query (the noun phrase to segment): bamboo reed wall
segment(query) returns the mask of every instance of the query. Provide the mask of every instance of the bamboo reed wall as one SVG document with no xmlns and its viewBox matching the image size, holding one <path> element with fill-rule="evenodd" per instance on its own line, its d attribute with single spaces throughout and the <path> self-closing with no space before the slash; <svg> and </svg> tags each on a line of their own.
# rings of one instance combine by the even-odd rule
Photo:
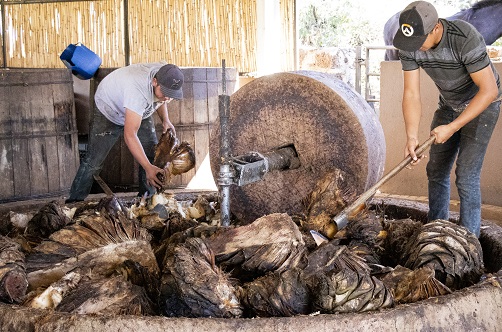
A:
<svg viewBox="0 0 502 332">
<path fill-rule="evenodd" d="M 163 60 L 182 66 L 219 67 L 222 59 L 226 59 L 226 66 L 236 68 L 240 72 L 256 72 L 256 47 L 257 21 L 256 0 L 126 0 L 76 1 L 37 1 L 40 3 L 31 3 L 13 0 L 0 0 L 4 13 L 2 13 L 2 29 L 4 44 L 2 63 L 4 67 L 21 68 L 59 68 L 64 67 L 58 56 L 71 43 L 80 42 L 102 57 L 102 67 L 120 67 L 128 63 L 151 62 Z M 283 28 L 285 66 L 290 70 L 294 67 L 294 0 L 281 0 L 281 17 Z M 127 16 L 128 28 L 126 31 L 124 22 Z"/>
<path fill-rule="evenodd" d="M 103 66 L 123 66 L 125 62 L 123 35 L 123 3 L 119 0 L 108 0 L 104 1 L 30 4 L 5 5 L 6 29 L 5 40 L 7 67 L 34 68 L 60 68 L 64 66 L 58 57 L 70 43 L 81 42 L 101 57 Z"/>
<path fill-rule="evenodd" d="M 281 48 L 285 52 L 281 55 L 284 60 L 282 71 L 290 71 L 295 69 L 296 57 L 296 27 L 295 23 L 296 17 L 296 12 L 295 1 L 287 0 L 280 0 L 280 7 L 282 31 L 282 36 L 281 40 L 283 44 Z"/>
</svg>

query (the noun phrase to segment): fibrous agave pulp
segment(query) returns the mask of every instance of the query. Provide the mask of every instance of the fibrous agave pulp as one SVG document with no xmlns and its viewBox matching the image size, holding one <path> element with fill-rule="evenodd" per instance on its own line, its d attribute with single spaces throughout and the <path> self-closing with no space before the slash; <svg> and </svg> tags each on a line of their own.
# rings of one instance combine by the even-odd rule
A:
<svg viewBox="0 0 502 332">
<path fill-rule="evenodd" d="M 178 317 L 264 317 L 304 315 L 314 313 L 341 313 L 377 310 L 448 294 L 460 288 L 478 283 L 484 271 L 481 246 L 478 239 L 464 228 L 450 221 L 438 220 L 425 224 L 411 219 L 388 220 L 374 210 L 366 210 L 351 218 L 346 227 L 318 245 L 312 240 L 309 229 L 326 230 L 321 206 L 328 204 L 329 216 L 350 202 L 350 195 L 338 185 L 341 173 L 334 177 L 327 176 L 309 198 L 304 214 L 273 213 L 261 217 L 250 223 L 233 218 L 231 226 L 223 227 L 219 225 L 218 195 L 199 195 L 191 199 L 179 200 L 170 194 L 160 192 L 150 197 L 138 198 L 118 205 L 116 196 L 105 198 L 96 203 L 87 202 L 68 214 L 66 208 L 53 202 L 40 210 L 25 228 L 12 233 L 12 227 L 6 227 L 13 238 L 3 236 L 0 259 L 0 301 L 73 313 L 155 315 Z M 35 224 L 42 221 L 48 234 L 35 231 Z"/>
</svg>

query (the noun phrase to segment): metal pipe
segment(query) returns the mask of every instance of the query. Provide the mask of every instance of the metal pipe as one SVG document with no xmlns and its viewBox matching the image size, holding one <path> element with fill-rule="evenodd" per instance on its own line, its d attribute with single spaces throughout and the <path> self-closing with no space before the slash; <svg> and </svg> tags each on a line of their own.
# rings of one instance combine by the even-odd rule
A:
<svg viewBox="0 0 502 332">
<path fill-rule="evenodd" d="M 230 222 L 230 187 L 233 182 L 233 173 L 231 167 L 230 155 L 229 132 L 228 124 L 230 112 L 229 106 L 230 102 L 230 97 L 226 93 L 226 81 L 225 58 L 222 61 L 222 80 L 223 94 L 219 96 L 219 108 L 220 128 L 221 132 L 220 139 L 220 163 L 221 161 L 218 183 L 220 190 L 220 200 L 221 222 L 221 226 L 229 226 Z"/>
<path fill-rule="evenodd" d="M 364 93 L 366 101 L 368 98 L 369 100 L 369 91 L 370 87 L 369 76 L 370 69 L 369 62 L 369 50 L 370 49 L 366 48 L 366 55 L 364 60 L 365 68 L 365 91 Z"/>
</svg>

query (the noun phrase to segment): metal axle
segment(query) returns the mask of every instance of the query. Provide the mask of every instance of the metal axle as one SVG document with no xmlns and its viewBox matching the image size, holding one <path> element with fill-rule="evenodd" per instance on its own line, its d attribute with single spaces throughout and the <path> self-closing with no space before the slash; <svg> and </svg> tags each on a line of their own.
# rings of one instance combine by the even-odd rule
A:
<svg viewBox="0 0 502 332">
<path fill-rule="evenodd" d="M 235 172 L 233 182 L 236 185 L 241 186 L 261 180 L 269 172 L 277 170 L 280 171 L 297 168 L 300 166 L 300 162 L 296 152 L 293 146 L 287 146 L 264 154 L 257 152 L 253 152 L 240 156 L 232 158 L 232 162 Z"/>
</svg>

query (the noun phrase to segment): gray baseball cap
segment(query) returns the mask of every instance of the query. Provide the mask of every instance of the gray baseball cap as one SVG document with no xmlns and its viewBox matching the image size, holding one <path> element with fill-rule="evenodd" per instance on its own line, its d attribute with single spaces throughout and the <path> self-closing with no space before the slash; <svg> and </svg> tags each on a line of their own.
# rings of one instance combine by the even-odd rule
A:
<svg viewBox="0 0 502 332">
<path fill-rule="evenodd" d="M 414 1 L 407 6 L 401 13 L 399 17 L 399 28 L 393 40 L 393 45 L 397 48 L 401 50 L 413 52 L 419 50 L 427 38 L 427 35 L 431 32 L 438 21 L 438 15 L 436 10 L 431 3 L 424 1 Z"/>
<path fill-rule="evenodd" d="M 183 93 L 182 86 L 184 82 L 184 76 L 181 70 L 176 65 L 170 64 L 162 66 L 156 74 L 155 77 L 160 86 L 162 94 L 167 97 L 175 99 L 183 99 Z"/>
</svg>

